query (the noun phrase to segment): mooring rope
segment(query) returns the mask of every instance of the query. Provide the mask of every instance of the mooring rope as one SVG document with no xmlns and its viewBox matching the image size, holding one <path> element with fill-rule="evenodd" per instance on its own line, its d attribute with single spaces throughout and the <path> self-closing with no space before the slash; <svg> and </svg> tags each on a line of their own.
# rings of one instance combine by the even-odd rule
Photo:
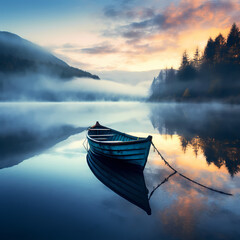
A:
<svg viewBox="0 0 240 240">
<path fill-rule="evenodd" d="M 156 190 L 163 184 L 168 181 L 170 177 L 171 177 L 177 173 L 175 170 L 172 174 L 171 174 L 166 178 L 152 190 L 149 196 L 148 200 L 150 200 L 151 197 Z"/>
<path fill-rule="evenodd" d="M 149 200 L 151 196 L 156 189 L 164 183 L 172 176 L 177 173 L 182 177 L 202 187 L 215 192 L 219 192 L 218 193 L 227 195 L 231 196 L 234 194 L 224 192 L 219 190 L 214 189 L 210 187 L 204 185 L 195 181 L 184 175 L 179 172 L 169 164 L 159 151 L 156 147 L 152 141 L 151 143 L 152 145 L 164 162 L 168 167 L 174 171 L 174 173 L 168 176 L 170 177 L 167 178 L 152 191 L 149 198 Z"/>
</svg>

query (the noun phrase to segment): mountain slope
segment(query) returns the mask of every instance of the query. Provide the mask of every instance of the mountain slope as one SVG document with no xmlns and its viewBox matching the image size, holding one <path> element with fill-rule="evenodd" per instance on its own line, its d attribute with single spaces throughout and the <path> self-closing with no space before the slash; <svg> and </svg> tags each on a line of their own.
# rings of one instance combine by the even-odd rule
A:
<svg viewBox="0 0 240 240">
<path fill-rule="evenodd" d="M 99 79 L 99 77 L 88 72 L 70 66 L 66 63 L 45 50 L 37 45 L 30 42 L 12 33 L 8 32 L 4 32 L 0 31 L 0 73 L 8 74 L 29 73 L 38 73 L 42 74 L 55 76 L 59 77 L 63 79 L 68 79 L 74 77 L 84 77 L 96 79 Z"/>
</svg>

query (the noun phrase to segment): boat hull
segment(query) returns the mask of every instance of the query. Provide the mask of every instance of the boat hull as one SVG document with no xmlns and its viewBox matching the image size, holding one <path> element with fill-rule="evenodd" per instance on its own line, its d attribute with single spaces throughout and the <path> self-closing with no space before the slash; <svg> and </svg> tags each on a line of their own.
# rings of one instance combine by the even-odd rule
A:
<svg viewBox="0 0 240 240">
<path fill-rule="evenodd" d="M 137 166 L 143 169 L 147 161 L 148 156 L 151 144 L 152 136 L 148 136 L 147 138 L 141 138 L 126 134 L 107 127 L 100 125 L 97 121 L 96 125 L 95 125 L 88 129 L 87 137 L 89 145 L 90 146 L 89 151 L 90 151 L 97 156 L 101 156 L 114 161 L 119 161 Z"/>
<path fill-rule="evenodd" d="M 149 151 L 151 144 L 151 139 L 147 140 L 149 141 L 139 142 L 135 141 L 131 143 L 130 141 L 128 144 L 115 144 L 115 145 L 102 142 L 97 142 L 92 140 L 88 138 L 88 142 L 90 147 L 90 151 L 96 155 L 103 156 L 104 156 L 108 158 L 116 160 L 120 160 L 126 163 L 133 164 L 138 166 L 142 168 L 144 168 L 148 157 Z"/>
</svg>

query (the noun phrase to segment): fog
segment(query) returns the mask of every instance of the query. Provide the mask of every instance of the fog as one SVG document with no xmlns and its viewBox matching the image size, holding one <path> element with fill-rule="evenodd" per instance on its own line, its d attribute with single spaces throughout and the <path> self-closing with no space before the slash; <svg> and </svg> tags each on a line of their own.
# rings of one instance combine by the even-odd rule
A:
<svg viewBox="0 0 240 240">
<path fill-rule="evenodd" d="M 174 135 L 178 135 L 181 142 L 181 146 L 183 151 L 190 147 L 194 149 L 196 156 L 199 152 L 203 152 L 204 155 L 208 164 L 213 164 L 220 168 L 224 165 L 232 177 L 240 171 L 240 161 L 239 157 L 240 153 L 240 143 L 239 136 L 240 132 L 239 127 L 240 109 L 239 105 L 233 105 L 212 103 L 212 104 L 173 103 L 171 104 L 166 103 L 164 104 L 156 104 L 151 105 L 151 113 L 150 117 L 153 127 L 161 134 Z"/>
<path fill-rule="evenodd" d="M 142 72 L 135 73 L 119 71 L 114 73 L 108 72 L 110 74 L 101 75 L 102 80 L 92 80 L 99 79 L 97 76 L 85 71 L 71 67 L 67 64 L 42 48 L 14 34 L 7 32 L 0 32 L 0 101 L 120 101 L 143 100 L 147 98 L 149 89 L 151 84 L 152 76 L 156 71 Z"/>
<path fill-rule="evenodd" d="M 154 76 L 158 75 L 160 70 L 158 68 L 157 70 L 143 71 L 120 71 L 116 70 L 110 71 L 98 71 L 92 70 L 90 71 L 97 75 L 102 79 L 107 79 L 111 81 L 127 84 L 135 85 L 140 83 L 147 82 L 151 84 Z"/>
<path fill-rule="evenodd" d="M 119 219 L 128 218 L 135 222 L 137 217 L 140 221 L 140 225 L 150 230 L 146 233 L 156 238 L 165 234 L 161 232 L 154 233 L 155 225 L 163 227 L 172 232 L 171 226 L 177 229 L 176 234 L 182 233 L 182 222 L 191 220 L 193 227 L 197 220 L 196 228 L 191 228 L 196 236 L 202 233 L 198 230 L 199 217 L 204 228 L 214 221 L 216 228 L 222 223 L 222 219 L 226 219 L 226 226 L 221 234 L 233 229 L 231 219 L 235 222 L 234 228 L 235 230 L 240 216 L 235 214 L 239 204 L 239 175 L 232 181 L 225 170 L 215 170 L 206 166 L 204 157 L 196 158 L 179 150 L 179 141 L 169 141 L 163 136 L 159 136 L 157 129 L 167 128 L 171 131 L 182 133 L 184 128 L 190 131 L 192 126 L 194 134 L 199 135 L 208 125 L 211 130 L 214 118 L 223 121 L 222 128 L 232 127 L 237 127 L 239 107 L 235 106 L 231 109 L 224 105 L 192 104 L 157 104 L 133 102 L 82 102 L 74 103 L 70 102 L 60 103 L 27 103 L 0 103 L 0 140 L 0 168 L 4 168 L 1 175 L 2 191 L 1 205 L 3 210 L 2 219 L 4 230 L 9 236 L 15 226 L 11 225 L 12 215 L 17 221 L 16 229 L 29 229 L 34 232 L 38 230 L 40 225 L 49 234 L 49 226 L 54 228 L 52 232 L 57 232 L 57 238 L 63 236 L 69 237 L 69 233 L 79 232 L 79 226 L 83 224 L 82 230 L 87 229 L 88 223 L 96 223 L 103 222 L 102 226 L 119 227 Z M 86 153 L 82 145 L 86 133 L 83 128 L 95 123 L 97 119 L 102 124 L 140 137 L 143 133 L 153 135 L 153 139 L 165 158 L 179 170 L 188 176 L 204 184 L 234 193 L 235 197 L 220 196 L 216 194 L 198 187 L 176 175 L 158 189 L 151 198 L 150 203 L 153 212 L 151 219 L 133 205 L 121 198 L 105 187 L 92 174 L 86 163 Z M 151 149 L 144 173 L 147 186 L 150 191 L 166 178 L 171 171 L 161 160 L 159 156 Z M 202 209 L 215 211 L 217 217 L 208 218 Z M 72 228 L 65 235 L 64 226 L 58 231 L 59 226 L 66 223 Z M 95 215 L 89 219 L 89 212 L 94 211 Z M 5 169 L 18 163 L 22 163 L 17 166 Z M 32 217 L 37 216 L 37 220 L 32 222 Z M 131 231 L 133 224 L 129 223 L 129 230 Z M 226 123 L 224 119 L 225 115 L 229 116 Z M 67 220 L 62 223 L 62 215 Z M 230 143 L 229 148 L 235 146 Z M 180 162 L 183 157 L 186 161 Z M 43 238 L 47 235 L 43 233 Z M 201 120 L 205 121 L 202 125 Z M 117 216 L 115 220 L 113 216 Z"/>
<path fill-rule="evenodd" d="M 163 103 L 161 104 L 153 104 L 149 105 L 151 110 L 150 118 L 154 127 L 158 129 L 161 134 L 167 134 L 172 135 L 176 134 L 184 136 L 189 138 L 199 136 L 218 138 L 225 139 L 237 139 L 240 131 L 238 127 L 240 114 L 240 105 L 232 105 L 216 103 Z"/>
<path fill-rule="evenodd" d="M 123 103 L 113 102 L 99 103 L 101 102 L 61 103 L 37 103 L 15 102 L 13 103 L 0 103 L 0 122 L 1 126 L 0 131 L 0 168 L 10 167 L 34 156 L 40 154 L 58 143 L 68 138 L 73 135 L 83 132 L 79 139 L 80 142 L 86 136 L 84 131 L 88 127 L 95 124 L 97 120 L 101 123 L 110 126 L 114 123 L 120 130 L 129 132 L 134 130 L 139 131 L 141 130 L 139 119 L 142 119 L 142 115 L 148 116 L 148 109 L 146 105 L 136 102 L 129 102 Z M 150 122 L 145 129 L 152 129 Z M 80 147 L 83 145 L 80 143 Z"/>
<path fill-rule="evenodd" d="M 70 80 L 65 80 L 54 77 L 50 77 L 42 74 L 26 74 L 22 75 L 0 75 L 0 100 L 5 101 L 97 101 L 115 101 L 124 100 L 128 101 L 137 100 L 144 100 L 148 97 L 148 92 L 151 82 L 140 82 L 134 86 L 129 84 L 110 81 L 108 80 L 96 80 L 89 78 L 74 78 Z"/>
<path fill-rule="evenodd" d="M 65 82 L 61 90 L 74 91 L 79 93 L 80 92 L 86 92 L 94 94 L 95 93 L 100 95 L 101 94 L 105 95 L 105 98 L 112 97 L 116 96 L 117 97 L 121 99 L 142 99 L 148 96 L 148 88 L 145 86 L 148 84 L 145 82 L 139 83 L 134 86 L 133 86 L 129 84 L 119 83 L 108 80 L 103 80 L 97 81 L 92 79 L 80 78 L 75 78 L 75 79 L 69 82 Z M 149 83 L 148 87 L 151 85 Z"/>
</svg>

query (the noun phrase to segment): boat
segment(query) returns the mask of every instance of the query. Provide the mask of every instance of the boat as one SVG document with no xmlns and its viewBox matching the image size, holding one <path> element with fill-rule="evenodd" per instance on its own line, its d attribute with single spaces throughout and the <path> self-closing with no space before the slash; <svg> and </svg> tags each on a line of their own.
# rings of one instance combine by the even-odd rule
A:
<svg viewBox="0 0 240 240">
<path fill-rule="evenodd" d="M 96 155 L 102 156 L 111 160 L 115 160 L 130 164 L 137 166 L 142 169 L 145 167 L 147 160 L 152 139 L 152 136 L 149 135 L 147 138 L 136 137 L 101 125 L 97 121 L 96 124 L 88 129 L 87 133 L 87 137 L 89 145 L 89 150 Z"/>
<path fill-rule="evenodd" d="M 133 165 L 125 164 L 118 161 L 110 161 L 103 157 L 98 156 L 89 151 L 87 155 L 87 162 L 91 170 L 98 180 L 102 182 L 106 186 L 119 195 L 133 204 L 144 210 L 148 215 L 151 215 L 151 209 L 149 204 L 148 195 L 148 190 L 146 186 L 144 177 L 143 170 L 137 168 Z"/>
</svg>

